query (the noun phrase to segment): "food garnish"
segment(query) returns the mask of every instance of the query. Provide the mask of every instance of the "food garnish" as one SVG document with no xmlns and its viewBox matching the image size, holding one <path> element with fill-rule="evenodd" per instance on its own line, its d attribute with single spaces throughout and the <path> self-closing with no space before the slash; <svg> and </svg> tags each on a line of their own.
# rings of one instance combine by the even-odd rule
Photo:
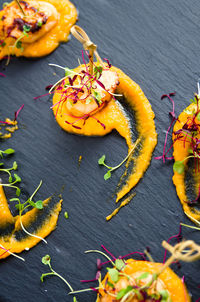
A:
<svg viewBox="0 0 200 302">
<path fill-rule="evenodd" d="M 0 182 L 0 247 L 5 251 L 0 255 L 0 259 L 6 258 L 10 255 L 15 255 L 15 253 L 20 253 L 21 251 L 29 249 L 42 240 L 46 243 L 45 237 L 55 229 L 61 206 L 62 200 L 59 194 L 55 194 L 44 201 L 40 200 L 34 201 L 32 200 L 42 184 L 42 180 L 31 196 L 24 202 L 20 199 L 21 189 L 15 184 L 21 182 L 21 179 L 15 172 L 13 181 L 12 171 L 18 169 L 17 163 L 14 161 L 12 168 L 0 168 L 0 172 L 8 173 L 8 183 L 4 183 Z M 9 202 L 16 202 L 15 207 L 18 211 L 18 215 L 13 216 L 10 210 L 9 205 L 5 195 L 3 187 L 10 187 L 15 189 L 17 197 L 11 198 Z M 10 148 L 5 150 L 0 150 L 0 157 L 13 154 L 15 151 Z M 0 162 L 0 166 L 4 166 L 4 163 Z M 31 206 L 31 210 L 27 211 Z"/>
<path fill-rule="evenodd" d="M 98 281 L 99 284 L 96 288 L 92 286 L 88 288 L 80 290 L 71 290 L 71 286 L 68 281 L 54 271 L 51 266 L 49 254 L 42 258 L 42 262 L 50 267 L 50 272 L 42 274 L 41 281 L 43 282 L 44 277 L 52 275 L 55 275 L 62 279 L 67 285 L 71 291 L 69 294 L 75 295 L 81 293 L 89 291 L 93 291 L 97 292 L 97 302 L 112 302 L 116 301 L 125 302 L 135 302 L 139 301 L 158 302 L 190 302 L 191 298 L 188 293 L 184 282 L 184 278 L 180 279 L 169 267 L 174 261 L 180 260 L 186 262 L 192 262 L 200 259 L 200 246 L 193 241 L 189 240 L 180 242 L 174 246 L 171 245 L 165 241 L 163 241 L 162 246 L 172 254 L 164 264 L 144 260 L 124 259 L 127 255 L 117 258 L 103 246 L 102 246 L 106 252 L 95 250 L 86 251 L 85 253 L 98 253 L 104 256 L 108 261 L 102 263 L 100 259 L 97 260 L 97 274 L 95 279 L 89 280 L 80 280 L 83 282 L 91 282 Z M 113 267 L 106 267 L 107 273 L 102 281 L 102 277 L 101 270 L 104 265 L 109 263 Z"/>
<path fill-rule="evenodd" d="M 124 137 L 128 146 L 128 152 L 126 168 L 118 186 L 116 195 L 116 202 L 120 201 L 124 202 L 118 209 L 128 203 L 127 198 L 134 195 L 127 195 L 130 191 L 139 181 L 145 172 L 150 162 L 152 153 L 157 142 L 157 136 L 154 121 L 154 115 L 149 102 L 142 91 L 140 87 L 119 69 L 111 65 L 107 59 L 103 61 L 100 57 L 97 51 L 97 47 L 89 38 L 83 29 L 75 25 L 71 30 L 72 34 L 83 44 L 82 58 L 83 64 L 73 70 L 53 64 L 53 66 L 62 68 L 65 72 L 65 76 L 55 83 L 51 88 L 49 92 L 54 94 L 52 107 L 56 120 L 61 127 L 68 132 L 78 134 L 90 136 L 103 136 L 116 129 L 120 135 Z M 111 172 L 115 170 L 118 166 L 114 168 L 109 167 L 105 177 L 107 179 L 111 176 Z M 90 63 L 86 63 L 85 54 L 88 59 Z M 97 61 L 95 63 L 93 57 L 94 55 Z M 109 216 L 108 220 L 114 215 Z M 127 202 L 123 201 L 123 197 Z"/>
<path fill-rule="evenodd" d="M 28 0 L 26 1 L 17 0 L 7 3 L 0 12 L 0 60 L 7 56 L 8 62 L 11 55 L 30 57 L 40 57 L 48 54 L 58 47 L 59 43 L 67 41 L 71 26 L 76 22 L 77 16 L 77 11 L 73 4 L 69 0 L 56 1 L 50 0 L 42 1 Z"/>
<path fill-rule="evenodd" d="M 162 156 L 155 158 L 158 159 L 163 159 L 163 163 L 167 159 L 169 160 L 174 159 L 173 170 L 174 171 L 173 182 L 176 187 L 177 194 L 181 202 L 184 211 L 188 218 L 198 225 L 200 225 L 200 212 L 199 208 L 200 196 L 200 95 L 199 82 L 198 85 L 198 94 L 195 93 L 194 98 L 190 100 L 191 104 L 176 118 L 174 110 L 174 102 L 172 98 L 176 93 L 170 93 L 169 95 L 165 95 L 161 98 L 167 97 L 173 103 L 173 109 L 170 113 L 172 117 L 172 120 L 166 134 L 165 142 Z M 166 152 L 166 147 L 168 135 L 173 126 L 172 141 L 173 141 L 169 149 Z M 168 154 L 173 147 L 173 156 L 169 158 Z"/>
</svg>

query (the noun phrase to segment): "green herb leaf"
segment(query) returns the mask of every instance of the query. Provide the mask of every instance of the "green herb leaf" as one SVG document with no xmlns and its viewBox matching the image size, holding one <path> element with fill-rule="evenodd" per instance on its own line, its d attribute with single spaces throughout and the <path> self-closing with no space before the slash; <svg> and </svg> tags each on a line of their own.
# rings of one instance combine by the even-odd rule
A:
<svg viewBox="0 0 200 302">
<path fill-rule="evenodd" d="M 23 32 L 26 33 L 30 31 L 31 29 L 31 27 L 30 26 L 25 24 L 23 27 Z"/>
<path fill-rule="evenodd" d="M 22 42 L 21 41 L 17 41 L 16 46 L 16 48 L 21 49 L 22 47 Z"/>
<path fill-rule="evenodd" d="M 111 288 L 115 288 L 114 284 L 109 281 L 107 281 L 107 283 Z"/>
<path fill-rule="evenodd" d="M 4 2 L 3 4 L 3 8 L 4 8 L 10 3 L 8 2 Z"/>
<path fill-rule="evenodd" d="M 38 200 L 35 204 L 35 208 L 39 209 L 39 210 L 43 209 L 43 201 L 42 200 Z"/>
<path fill-rule="evenodd" d="M 98 161 L 99 166 L 100 165 L 104 165 L 104 163 L 106 156 L 104 154 Z"/>
<path fill-rule="evenodd" d="M 3 42 L 1 42 L 0 47 L 2 47 L 6 46 L 6 44 L 3 40 Z"/>
<path fill-rule="evenodd" d="M 38 27 L 42 27 L 43 24 L 42 21 L 38 21 L 37 24 Z"/>
<path fill-rule="evenodd" d="M 162 298 L 161 302 L 168 301 L 169 297 L 169 292 L 167 290 L 163 290 L 158 293 L 160 294 Z"/>
<path fill-rule="evenodd" d="M 21 192 L 20 188 L 17 187 L 16 191 L 16 195 L 19 196 L 20 196 Z"/>
<path fill-rule="evenodd" d="M 72 75 L 73 73 L 74 72 L 70 69 L 66 67 L 65 70 L 65 76 L 67 77 Z"/>
<path fill-rule="evenodd" d="M 0 163 L 0 166 L 3 166 L 4 164 L 5 163 Z"/>
<path fill-rule="evenodd" d="M 139 280 L 146 279 L 149 275 L 149 273 L 147 272 L 142 273 L 138 278 L 137 276 L 137 280 Z"/>
<path fill-rule="evenodd" d="M 196 105 L 197 102 L 195 98 L 194 99 L 190 99 L 191 104 L 192 103 L 195 103 Z"/>
<path fill-rule="evenodd" d="M 118 293 L 116 299 L 119 300 L 123 297 L 129 292 L 133 290 L 133 287 L 129 285 L 124 289 L 121 289 Z"/>
<path fill-rule="evenodd" d="M 110 178 L 111 177 L 111 173 L 109 169 L 108 171 L 104 176 L 104 180 L 106 180 Z"/>
<path fill-rule="evenodd" d="M 21 178 L 16 174 L 14 174 L 15 180 L 15 182 L 21 182 Z"/>
<path fill-rule="evenodd" d="M 15 162 L 14 160 L 12 169 L 17 170 L 18 166 L 16 160 Z"/>
<path fill-rule="evenodd" d="M 125 267 L 125 264 L 123 260 L 121 259 L 116 259 L 115 264 L 116 268 L 120 271 L 121 270 Z"/>
<path fill-rule="evenodd" d="M 2 152 L 8 155 L 15 153 L 15 150 L 11 148 L 8 148 L 10 149 L 6 149 L 6 150 Z"/>
<path fill-rule="evenodd" d="M 11 201 L 16 201 L 20 202 L 20 199 L 18 198 L 13 198 L 9 200 L 9 201 L 13 202 Z"/>
<path fill-rule="evenodd" d="M 197 115 L 197 120 L 200 121 L 200 111 Z"/>
<path fill-rule="evenodd" d="M 95 98 L 98 102 L 100 105 L 102 102 L 102 98 L 100 93 L 96 91 L 93 91 L 94 96 Z"/>
<path fill-rule="evenodd" d="M 177 174 L 182 174 L 184 171 L 184 167 L 185 169 L 183 161 L 176 161 L 173 166 L 174 173 L 175 172 L 179 173 Z"/>
<path fill-rule="evenodd" d="M 12 183 L 13 180 L 11 174 L 9 177 L 9 183 Z"/>
<path fill-rule="evenodd" d="M 40 278 L 41 282 L 45 281 L 44 280 L 44 275 L 46 274 L 42 274 Z"/>
<path fill-rule="evenodd" d="M 67 220 L 69 217 L 68 213 L 69 212 L 65 211 L 64 216 Z"/>
<path fill-rule="evenodd" d="M 42 263 L 45 265 L 49 265 L 51 260 L 51 259 L 50 255 L 44 255 L 46 256 L 42 257 Z"/>
<path fill-rule="evenodd" d="M 113 268 L 107 268 L 109 274 L 111 279 L 113 282 L 117 282 L 119 278 L 119 271 L 117 269 Z"/>
</svg>

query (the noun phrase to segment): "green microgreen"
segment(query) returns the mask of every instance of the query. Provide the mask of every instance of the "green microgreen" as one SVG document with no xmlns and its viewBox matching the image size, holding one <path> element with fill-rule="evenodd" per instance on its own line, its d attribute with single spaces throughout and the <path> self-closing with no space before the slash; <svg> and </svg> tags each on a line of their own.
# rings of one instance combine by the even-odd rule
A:
<svg viewBox="0 0 200 302">
<path fill-rule="evenodd" d="M 140 280 L 145 279 L 151 274 L 147 272 L 145 272 L 143 273 L 138 277 L 135 279 Z"/>
<path fill-rule="evenodd" d="M 135 149 L 138 144 L 140 140 L 140 138 L 138 138 L 133 147 L 128 154 L 121 163 L 116 166 L 112 167 L 107 165 L 105 162 L 106 157 L 105 154 L 100 158 L 99 157 L 98 164 L 101 165 L 105 166 L 108 170 L 106 174 L 104 176 L 104 180 L 106 180 L 110 178 L 111 177 L 111 173 L 117 169 L 128 159 Z"/>
<path fill-rule="evenodd" d="M 14 188 L 16 191 L 16 195 L 19 196 L 20 196 L 21 191 L 19 187 L 15 186 L 15 184 L 21 182 L 21 179 L 15 172 L 14 177 L 14 182 L 12 177 L 10 171 L 14 169 L 15 170 L 13 167 L 9 169 L 0 169 L 0 171 L 5 172 L 9 174 L 9 184 L 5 183 L 6 184 L 1 183 L 2 186 L 7 187 Z M 14 164 L 13 165 L 14 167 Z"/>
<path fill-rule="evenodd" d="M 31 28 L 30 26 L 25 24 L 23 27 L 23 33 L 27 33 L 30 32 Z"/>
<path fill-rule="evenodd" d="M 116 259 L 115 262 L 115 266 L 117 270 L 121 271 L 125 266 L 125 264 L 123 260 L 121 259 Z"/>
<path fill-rule="evenodd" d="M 64 216 L 67 220 L 69 217 L 68 213 L 69 212 L 65 211 Z"/>
<path fill-rule="evenodd" d="M 19 198 L 13 198 L 9 200 L 12 202 L 14 201 L 18 203 L 15 206 L 16 208 L 19 212 L 19 218 L 21 227 L 24 232 L 30 236 L 37 238 L 47 243 L 47 241 L 43 238 L 39 236 L 29 233 L 25 228 L 22 222 L 22 214 L 27 208 L 31 207 L 35 208 L 39 210 L 43 209 L 43 201 L 41 200 L 39 200 L 35 202 L 34 203 L 33 198 L 41 186 L 42 184 L 42 180 L 41 180 L 38 186 L 30 197 L 29 197 L 23 204 Z M 18 197 L 17 193 L 16 191 L 16 194 Z"/>
<path fill-rule="evenodd" d="M 120 290 L 117 294 L 117 295 L 116 299 L 119 300 L 124 297 L 127 293 L 133 290 L 133 287 L 129 285 L 125 288 Z"/>
<path fill-rule="evenodd" d="M 183 161 L 177 161 L 173 164 L 173 168 L 174 172 L 178 172 L 176 173 L 181 174 L 183 173 L 185 168 L 184 163 Z"/>
<path fill-rule="evenodd" d="M 169 301 L 170 296 L 169 298 L 169 292 L 167 290 L 163 290 L 158 293 L 161 295 L 162 298 L 161 301 L 162 302 L 168 301 L 167 302 L 171 301 L 171 298 Z"/>
<path fill-rule="evenodd" d="M 179 224 L 181 225 L 192 229 L 199 230 L 200 232 L 200 227 L 196 227 L 196 226 L 189 225 L 182 223 Z"/>
<path fill-rule="evenodd" d="M 38 27 L 42 27 L 43 24 L 42 21 L 38 21 L 37 24 Z"/>
<path fill-rule="evenodd" d="M 73 292 L 73 288 L 72 287 L 64 277 L 63 277 L 59 274 L 52 268 L 51 261 L 51 257 L 49 255 L 45 255 L 47 256 L 42 257 L 42 263 L 45 265 L 49 266 L 50 272 L 46 273 L 43 273 L 40 278 L 41 282 L 44 282 L 44 278 L 48 276 L 57 276 L 59 278 L 67 285 L 71 292 Z M 73 302 L 77 302 L 77 301 L 76 297 L 73 297 Z"/>
<path fill-rule="evenodd" d="M 119 271 L 115 268 L 107 268 L 109 276 L 110 276 L 111 280 L 115 283 L 119 280 Z"/>
<path fill-rule="evenodd" d="M 3 8 L 4 8 L 10 3 L 8 2 L 4 2 L 3 4 Z"/>
<path fill-rule="evenodd" d="M 194 155 L 190 155 L 187 157 L 183 159 L 185 160 L 180 161 L 176 161 L 173 166 L 174 173 L 175 172 L 179 173 L 177 174 L 182 174 L 184 171 L 185 170 L 184 161 L 188 160 L 190 158 L 194 158 L 196 157 L 200 159 L 200 158 L 199 154 L 198 154 L 191 149 L 190 150 L 189 148 L 188 153 L 193 154 L 194 152 Z"/>
<path fill-rule="evenodd" d="M 2 47 L 6 46 L 6 42 L 4 41 L 3 40 L 0 44 L 0 47 Z"/>
<path fill-rule="evenodd" d="M 94 90 L 93 89 L 92 93 L 97 101 L 101 106 L 102 103 L 102 98 L 101 93 L 98 92 Z"/>
<path fill-rule="evenodd" d="M 3 151 L 4 150 L 0 150 L 0 156 L 2 159 L 4 154 L 9 155 L 13 154 L 14 152 L 15 154 L 15 150 L 10 148 L 5 150 Z"/>
<path fill-rule="evenodd" d="M 94 76 L 98 79 L 99 79 L 103 71 L 103 67 L 101 66 L 95 66 L 93 70 L 94 74 Z"/>
<path fill-rule="evenodd" d="M 38 186 L 32 195 L 23 203 L 21 202 L 19 198 L 14 198 L 10 199 L 11 203 L 12 201 L 16 201 L 18 202 L 15 206 L 19 211 L 20 217 L 24 211 L 25 210 L 31 206 L 32 207 L 40 210 L 43 209 L 43 201 L 41 200 L 39 200 L 35 202 L 32 200 L 34 196 L 37 192 L 41 186 L 42 185 L 42 181 L 41 180 Z"/>
</svg>

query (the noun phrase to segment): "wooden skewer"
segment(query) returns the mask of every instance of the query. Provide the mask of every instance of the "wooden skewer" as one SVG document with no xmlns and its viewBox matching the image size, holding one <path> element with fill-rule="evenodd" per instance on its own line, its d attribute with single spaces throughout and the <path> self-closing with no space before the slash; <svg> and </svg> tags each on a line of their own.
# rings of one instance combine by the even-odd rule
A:
<svg viewBox="0 0 200 302">
<path fill-rule="evenodd" d="M 86 50 L 89 50 L 90 61 L 89 64 L 89 71 L 90 75 L 93 75 L 93 58 L 95 54 L 96 58 L 103 67 L 103 62 L 100 57 L 96 49 L 97 49 L 97 47 L 90 39 L 84 30 L 80 27 L 76 25 L 72 27 L 71 30 L 72 35 L 80 42 L 83 44 L 83 48 Z"/>
<path fill-rule="evenodd" d="M 179 243 L 174 246 L 174 247 L 165 241 L 162 242 L 162 246 L 166 249 L 172 254 L 171 256 L 162 267 L 159 271 L 158 274 L 159 275 L 169 266 L 171 265 L 174 260 L 180 260 L 186 262 L 192 262 L 200 259 L 200 246 L 195 243 L 195 242 L 191 240 L 187 240 Z"/>
<path fill-rule="evenodd" d="M 19 0 L 15 0 L 15 1 L 20 9 L 22 13 L 24 16 L 25 18 L 26 16 L 26 15 L 21 5 Z"/>
</svg>

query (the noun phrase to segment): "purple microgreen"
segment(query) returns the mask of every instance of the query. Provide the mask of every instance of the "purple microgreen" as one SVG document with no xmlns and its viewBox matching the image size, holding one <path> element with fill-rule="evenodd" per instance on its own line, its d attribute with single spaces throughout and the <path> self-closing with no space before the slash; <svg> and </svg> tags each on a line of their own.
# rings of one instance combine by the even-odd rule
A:
<svg viewBox="0 0 200 302">
<path fill-rule="evenodd" d="M 0 76 L 2 77 L 6 77 L 5 74 L 4 74 L 0 72 Z"/>
<path fill-rule="evenodd" d="M 180 242 L 182 238 L 182 233 L 181 235 L 182 231 L 182 228 L 180 223 L 179 227 L 179 231 L 177 235 L 174 235 L 169 238 L 168 237 L 167 243 L 168 243 L 173 239 L 175 238 L 178 242 Z M 163 261 L 163 265 L 165 263 L 167 254 L 167 250 L 165 249 L 164 257 Z"/>
<path fill-rule="evenodd" d="M 14 121 L 16 121 L 18 117 L 19 114 L 24 107 L 24 103 L 15 113 L 15 116 Z"/>
</svg>

